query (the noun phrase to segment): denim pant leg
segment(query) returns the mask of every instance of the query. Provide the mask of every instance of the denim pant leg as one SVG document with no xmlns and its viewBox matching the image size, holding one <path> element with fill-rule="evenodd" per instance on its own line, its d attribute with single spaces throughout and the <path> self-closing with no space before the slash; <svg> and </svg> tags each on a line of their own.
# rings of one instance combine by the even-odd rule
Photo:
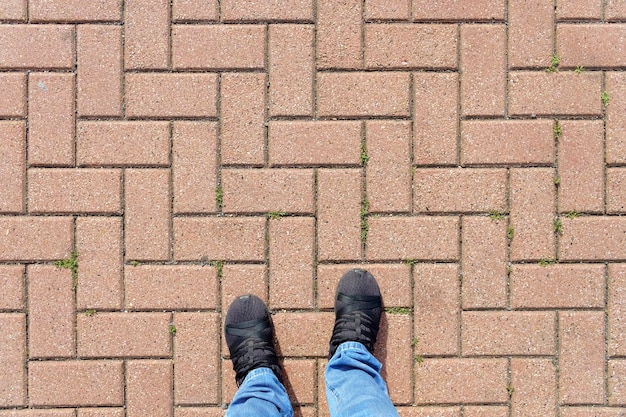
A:
<svg viewBox="0 0 626 417">
<path fill-rule="evenodd" d="M 331 417 L 399 417 L 389 397 L 386 385 L 380 374 L 382 364 L 359 342 L 347 342 L 340 345 L 326 367 L 325 376 L 327 398 Z"/>
<path fill-rule="evenodd" d="M 293 417 L 294 412 L 287 393 L 284 387 L 280 382 L 270 368 L 258 368 L 249 372 L 234 397 L 226 413 L 226 417 L 247 417 L 251 416 L 266 417 Z"/>
</svg>

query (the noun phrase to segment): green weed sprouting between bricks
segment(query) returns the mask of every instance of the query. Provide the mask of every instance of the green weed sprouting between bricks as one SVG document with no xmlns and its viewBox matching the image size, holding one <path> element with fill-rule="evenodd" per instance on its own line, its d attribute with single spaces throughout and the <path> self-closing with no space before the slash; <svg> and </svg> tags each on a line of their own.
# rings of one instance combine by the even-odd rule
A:
<svg viewBox="0 0 626 417">
<path fill-rule="evenodd" d="M 580 213 L 576 211 L 570 211 L 572 212 L 568 212 L 566 215 L 567 218 L 572 219 L 576 218 L 580 216 Z"/>
<path fill-rule="evenodd" d="M 411 314 L 412 310 L 411 308 L 407 307 L 388 307 L 384 309 L 386 313 L 393 314 Z"/>
<path fill-rule="evenodd" d="M 286 212 L 282 211 L 270 211 L 272 212 L 268 212 L 267 215 L 268 218 L 273 220 L 280 219 L 286 215 Z"/>
<path fill-rule="evenodd" d="M 554 219 L 553 224 L 553 232 L 559 235 L 563 235 L 563 227 L 562 220 L 558 217 Z"/>
<path fill-rule="evenodd" d="M 177 330 L 175 325 L 171 324 L 169 327 L 169 333 L 174 336 L 176 335 L 176 332 Z"/>
<path fill-rule="evenodd" d="M 546 266 L 553 265 L 557 262 L 554 259 L 550 258 L 541 258 L 539 261 L 539 265 L 542 266 Z"/>
<path fill-rule="evenodd" d="M 78 282 L 78 253 L 74 250 L 68 258 L 56 261 L 54 265 L 58 268 L 70 269 L 72 277 L 72 290 L 76 290 Z"/>
<path fill-rule="evenodd" d="M 561 126 L 558 120 L 554 120 L 553 129 L 554 140 L 557 141 L 562 137 L 563 131 Z"/>
<path fill-rule="evenodd" d="M 365 142 L 363 142 L 361 146 L 361 153 L 360 157 L 361 163 L 362 165 L 366 165 L 368 163 L 369 159 L 369 157 L 367 149 Z"/>
<path fill-rule="evenodd" d="M 576 68 L 574 70 L 575 73 L 579 74 L 583 72 L 584 71 L 584 67 L 579 65 L 580 66 L 576 66 Z"/>
<path fill-rule="evenodd" d="M 85 316 L 90 317 L 96 314 L 96 310 L 94 309 L 89 309 L 84 312 Z"/>
<path fill-rule="evenodd" d="M 492 210 L 491 212 L 490 210 L 489 216 L 492 220 L 499 221 L 504 219 L 505 218 L 505 214 L 497 210 Z"/>
<path fill-rule="evenodd" d="M 418 345 L 419 343 L 419 338 L 415 337 L 414 337 L 411 342 L 411 347 L 414 347 Z"/>
<path fill-rule="evenodd" d="M 366 198 L 362 200 L 360 214 L 361 241 L 365 244 L 368 235 L 369 227 L 368 221 L 369 203 Z"/>
<path fill-rule="evenodd" d="M 551 58 L 551 62 L 550 66 L 546 68 L 546 71 L 549 72 L 556 72 L 560 63 L 560 59 L 557 54 L 553 54 Z"/>
<path fill-rule="evenodd" d="M 419 364 L 421 364 L 424 360 L 424 359 L 420 354 L 414 356 L 414 361 L 418 363 Z"/>
<path fill-rule="evenodd" d="M 608 106 L 610 100 L 609 95 L 607 91 L 603 91 L 601 95 L 601 100 L 604 107 Z"/>
<path fill-rule="evenodd" d="M 217 273 L 218 279 L 221 279 L 223 276 L 223 267 L 225 262 L 222 260 L 218 260 L 216 261 L 212 261 L 208 264 L 211 266 L 215 267 Z"/>
<path fill-rule="evenodd" d="M 406 259 L 405 258 L 404 263 L 410 266 L 416 265 L 419 262 L 415 259 Z"/>
<path fill-rule="evenodd" d="M 560 177 L 556 176 L 555 175 L 553 182 L 554 180 L 554 184 L 558 187 L 560 184 Z"/>
<path fill-rule="evenodd" d="M 511 240 L 514 238 L 514 228 L 512 226 L 508 226 L 507 231 L 507 237 L 510 241 Z"/>
<path fill-rule="evenodd" d="M 132 266 L 137 267 L 135 266 L 140 266 L 141 264 L 141 262 L 134 260 L 132 260 L 128 263 Z"/>
<path fill-rule="evenodd" d="M 215 192 L 216 203 L 218 211 L 222 211 L 221 210 L 223 206 L 223 189 L 221 186 L 217 186 L 219 187 L 216 187 Z"/>
<path fill-rule="evenodd" d="M 509 397 L 512 397 L 515 390 L 513 386 L 509 384 L 507 387 L 507 392 Z"/>
</svg>

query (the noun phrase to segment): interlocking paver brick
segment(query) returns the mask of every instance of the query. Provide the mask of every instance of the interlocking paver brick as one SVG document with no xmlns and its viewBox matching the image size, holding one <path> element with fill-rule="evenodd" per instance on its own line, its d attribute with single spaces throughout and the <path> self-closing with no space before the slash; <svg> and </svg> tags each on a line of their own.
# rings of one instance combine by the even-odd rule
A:
<svg viewBox="0 0 626 417">
<path fill-rule="evenodd" d="M 356 268 L 368 270 L 377 279 L 382 295 L 384 307 L 403 307 L 412 305 L 411 278 L 411 269 L 409 264 L 382 264 L 364 263 L 362 264 L 323 264 L 318 266 L 317 281 L 317 289 L 318 307 L 332 309 L 334 305 L 335 290 L 342 276 L 351 269 Z"/>
<path fill-rule="evenodd" d="M 560 212 L 582 211 L 587 212 L 602 212 L 604 208 L 604 186 L 603 121 L 563 121 L 559 123 L 562 128 L 562 135 L 559 139 L 558 154 L 558 174 L 560 181 L 558 192 L 558 203 Z"/>
<path fill-rule="evenodd" d="M 545 119 L 543 120 L 467 120 L 461 122 L 461 163 L 465 165 L 479 164 L 553 164 L 555 159 L 555 151 L 553 129 L 553 121 Z"/>
<path fill-rule="evenodd" d="M 269 268 L 270 308 L 310 308 L 314 306 L 314 259 L 315 237 L 315 219 L 311 217 L 287 217 L 269 220 Z"/>
<path fill-rule="evenodd" d="M 608 352 L 609 356 L 622 356 L 626 355 L 626 264 L 610 264 L 608 272 Z"/>
<path fill-rule="evenodd" d="M 29 109 L 28 122 L 28 160 L 30 165 L 37 164 L 50 164 L 67 166 L 74 164 L 74 142 L 75 128 L 74 113 L 75 93 L 74 89 L 75 81 L 74 75 L 70 74 L 38 73 L 30 73 L 28 81 L 28 105 Z"/>
<path fill-rule="evenodd" d="M 626 258 L 626 223 L 622 217 L 598 216 L 592 217 L 581 217 L 572 219 L 562 218 L 563 234 L 559 239 L 559 258 L 565 260 L 588 260 L 613 259 L 622 260 Z"/>
<path fill-rule="evenodd" d="M 508 417 L 509 414 L 508 407 L 504 406 L 465 406 L 464 409 L 464 417 Z"/>
<path fill-rule="evenodd" d="M 269 164 L 274 165 L 320 165 L 343 164 L 360 164 L 362 123 L 355 121 L 275 121 L 269 123 Z"/>
<path fill-rule="evenodd" d="M 96 407 L 94 408 L 81 408 L 77 409 L 77 416 L 80 417 L 124 417 L 124 409 L 120 408 L 100 408 Z"/>
<path fill-rule="evenodd" d="M 174 314 L 174 324 L 176 328 L 176 333 L 174 339 L 174 396 L 176 404 L 199 404 L 216 403 L 218 399 L 219 381 L 219 339 L 214 336 L 220 332 L 219 318 L 217 313 L 207 312 L 180 312 Z"/>
<path fill-rule="evenodd" d="M 485 20 L 489 21 L 496 20 L 502 20 L 505 18 L 506 4 L 504 0 L 460 0 L 446 0 L 434 2 L 427 0 L 413 0 L 413 18 L 417 20 Z"/>
<path fill-rule="evenodd" d="M 74 31 L 73 26 L 67 25 L 42 25 L 0 24 L 0 49 L 2 53 L 0 61 L 0 68 L 39 69 L 71 69 L 74 65 L 74 47 L 73 43 Z"/>
<path fill-rule="evenodd" d="M 69 257 L 73 243 L 73 222 L 71 217 L 38 217 L 17 216 L 13 217 L 0 217 L 0 231 L 4 236 L 0 241 L 0 259 L 8 261 L 32 261 L 57 260 Z M 38 245 L 33 245 L 32 242 L 38 242 Z"/>
<path fill-rule="evenodd" d="M 171 199 L 169 187 L 170 179 L 170 171 L 165 169 L 126 169 L 125 174 L 125 221 L 124 225 L 125 235 L 125 256 L 127 260 L 166 260 L 170 258 L 170 225 Z"/>
<path fill-rule="evenodd" d="M 25 298 L 24 287 L 24 266 L 20 265 L 0 265 L 0 285 L 3 289 L 3 292 L 0 296 L 0 310 L 22 310 L 24 307 Z"/>
<path fill-rule="evenodd" d="M 506 233 L 507 225 L 505 220 L 493 220 L 487 217 L 478 217 L 464 216 L 462 220 L 462 251 L 461 264 L 463 271 L 462 304 L 464 308 L 504 308 L 507 304 L 507 285 L 508 243 Z"/>
<path fill-rule="evenodd" d="M 4 410 L 0 410 L 0 416 L 3 417 L 74 417 L 75 413 L 74 409 L 59 408 L 57 409 L 24 409 Z M 103 414 L 104 417 L 107 417 L 107 414 Z"/>
<path fill-rule="evenodd" d="M 217 123 L 198 121 L 194 122 L 178 121 L 173 123 L 172 167 L 173 193 L 173 207 L 174 213 L 211 213 L 216 212 L 217 208 L 215 193 L 217 182 Z"/>
<path fill-rule="evenodd" d="M 183 218 L 175 218 L 173 222 L 174 234 L 174 259 L 179 260 L 224 260 L 263 261 L 265 256 L 265 217 L 219 218 L 185 217 Z M 233 246 L 234 241 L 239 243 Z"/>
<path fill-rule="evenodd" d="M 509 110 L 511 115 L 529 116 L 540 115 L 601 115 L 602 110 L 601 95 L 601 74 L 597 72 L 588 72 L 576 73 L 568 71 L 551 73 L 544 71 L 518 71 L 509 73 Z"/>
<path fill-rule="evenodd" d="M 459 269 L 457 264 L 431 264 L 421 263 L 414 266 L 415 283 L 414 288 L 414 303 L 415 307 L 414 318 L 415 336 L 418 341 L 414 349 L 417 353 L 427 355 L 455 355 L 459 353 L 459 338 L 458 331 L 460 323 L 460 290 Z"/>
<path fill-rule="evenodd" d="M 165 69 L 169 67 L 170 49 L 170 26 L 169 22 L 170 10 L 170 0 L 127 0 L 124 4 L 124 64 L 126 69 Z"/>
<path fill-rule="evenodd" d="M 313 93 L 315 51 L 314 47 L 315 37 L 315 27 L 311 25 L 269 25 L 269 81 L 270 85 L 269 92 L 269 107 L 271 116 L 311 116 L 313 112 Z"/>
<path fill-rule="evenodd" d="M 266 27 L 262 25 L 174 25 L 172 29 L 172 57 L 173 67 L 177 69 L 258 69 L 265 68 L 266 39 Z"/>
<path fill-rule="evenodd" d="M 172 5 L 172 19 L 175 21 L 185 20 L 200 21 L 217 21 L 219 16 L 218 7 L 218 0 L 173 0 Z"/>
<path fill-rule="evenodd" d="M 92 166 L 109 165 L 122 166 L 169 165 L 170 141 L 170 126 L 168 122 L 120 121 L 84 121 L 78 123 L 76 151 L 77 163 L 82 166 Z"/>
<path fill-rule="evenodd" d="M 600 311 L 559 312 L 559 380 L 560 404 L 604 404 L 606 396 L 603 382 L 604 378 L 605 354 L 604 349 L 605 339 L 604 312 Z"/>
<path fill-rule="evenodd" d="M 615 406 L 615 405 L 622 406 L 626 405 L 626 380 L 626 360 L 610 360 L 608 363 L 608 378 L 609 382 L 608 389 L 608 400 L 609 404 Z"/>
<path fill-rule="evenodd" d="M 218 304 L 217 296 L 218 292 L 217 274 L 215 268 L 210 266 L 180 265 L 175 266 L 163 265 L 140 265 L 125 267 L 124 282 L 126 307 L 133 310 L 149 310 L 153 309 L 166 310 L 191 309 L 206 309 L 215 308 Z"/>
<path fill-rule="evenodd" d="M 626 15 L 626 5 L 622 2 L 618 0 L 607 0 L 605 3 L 605 16 L 607 20 L 612 20 L 623 19 Z"/>
<path fill-rule="evenodd" d="M 2 88 L 3 94 L 0 98 L 0 117 L 24 117 L 26 114 L 26 74 L 18 72 L 8 72 L 6 73 L 0 73 L 0 88 Z"/>
<path fill-rule="evenodd" d="M 464 311 L 462 315 L 462 355 L 467 356 L 496 355 L 551 355 L 555 353 L 556 342 L 554 333 L 556 313 L 552 312 L 482 312 Z"/>
<path fill-rule="evenodd" d="M 409 116 L 410 110 L 409 104 L 410 100 L 409 94 L 410 74 L 402 72 L 320 72 L 317 77 L 317 85 L 318 95 L 317 100 L 318 116 L 345 117 L 374 116 Z"/>
<path fill-rule="evenodd" d="M 76 294 L 77 309 L 118 309 L 122 308 L 123 292 L 123 242 L 122 219 L 118 217 L 81 217 L 76 220 L 76 250 L 79 255 L 79 281 Z"/>
<path fill-rule="evenodd" d="M 24 201 L 26 173 L 26 123 L 18 121 L 2 121 L 0 124 L 0 147 L 2 150 L 2 156 L 3 162 L 0 166 L 0 181 L 3 185 L 3 195 L 0 201 L 0 212 L 22 212 L 24 209 Z"/>
<path fill-rule="evenodd" d="M 107 213 L 121 213 L 122 175 L 119 169 L 93 169 L 89 168 L 79 169 L 57 168 L 50 169 L 38 168 L 28 170 L 28 208 L 31 213 L 74 213 L 78 212 Z"/>
<path fill-rule="evenodd" d="M 167 417 L 172 417 L 172 365 L 171 361 L 145 360 L 132 360 L 126 362 L 125 371 L 125 385 L 126 395 L 125 399 L 128 417 L 135 417 L 151 415 Z"/>
<path fill-rule="evenodd" d="M 334 323 L 334 313 L 328 312 L 281 312 L 273 315 L 276 337 L 279 341 L 280 349 L 284 357 L 299 356 L 307 356 L 326 357 L 328 354 L 328 343 L 331 336 Z M 302 338 L 302 329 L 308 329 L 308 333 L 310 337 Z"/>
<path fill-rule="evenodd" d="M 446 358 L 442 359 L 426 359 L 415 368 L 416 387 L 415 398 L 417 404 L 459 403 L 463 404 L 490 403 L 501 403 L 507 401 L 507 363 L 505 359 Z M 474 384 L 466 384 L 470 380 L 476 380 L 481 382 Z"/>
<path fill-rule="evenodd" d="M 122 39 L 122 27 L 107 25 L 79 25 L 77 31 L 77 104 L 78 114 L 85 116 L 122 116 L 122 69 L 123 62 Z"/>
<path fill-rule="evenodd" d="M 318 171 L 317 184 L 317 225 L 318 231 L 317 238 L 318 250 L 317 255 L 320 260 L 348 260 L 361 259 L 362 255 L 361 234 L 361 217 L 360 219 L 362 196 L 362 171 L 357 169 L 325 169 Z"/>
<path fill-rule="evenodd" d="M 561 407 L 560 412 L 562 417 L 623 417 L 623 411 L 621 408 L 611 407 L 591 407 Z"/>
<path fill-rule="evenodd" d="M 296 169 L 223 169 L 222 174 L 223 202 L 223 212 L 244 212 L 260 213 L 269 212 L 312 213 L 315 205 L 314 196 L 314 170 Z"/>
<path fill-rule="evenodd" d="M 125 75 L 126 83 L 126 115 L 133 118 L 154 117 L 170 118 L 175 117 L 211 117 L 217 114 L 217 75 L 201 73 L 170 73 L 166 74 L 154 73 L 129 73 Z"/>
<path fill-rule="evenodd" d="M 411 148 L 411 126 L 409 122 L 399 121 L 367 121 L 366 126 L 366 148 L 368 159 L 366 173 L 366 188 L 371 212 L 411 212 L 411 162 L 410 158 Z"/>
<path fill-rule="evenodd" d="M 122 0 L 102 0 L 95 2 L 90 2 L 86 3 L 80 0 L 29 0 L 29 13 L 31 21 L 39 22 L 44 21 L 74 22 L 95 21 L 118 21 L 122 20 Z"/>
<path fill-rule="evenodd" d="M 529 415 L 556 415 L 557 409 L 557 393 L 556 368 L 552 358 L 511 358 L 511 385 L 514 390 L 511 399 L 511 416 L 518 417 Z"/>
<path fill-rule="evenodd" d="M 610 99 L 609 104 L 606 108 L 606 163 L 622 163 L 626 162 L 626 116 L 622 110 L 626 105 L 626 75 L 622 72 L 608 72 L 606 75 L 605 87 Z"/>
<path fill-rule="evenodd" d="M 225 410 L 221 407 L 174 407 L 174 416 L 177 417 L 223 417 L 225 414 Z"/>
<path fill-rule="evenodd" d="M 554 31 L 554 5 L 540 0 L 510 0 L 508 4 L 508 25 L 509 29 L 508 56 L 508 66 L 513 68 L 534 67 L 547 68 L 550 64 L 550 59 L 553 53 Z M 557 7 L 561 6 L 564 2 L 558 2 Z"/>
<path fill-rule="evenodd" d="M 409 20 L 410 12 L 410 0 L 370 0 L 365 2 L 365 17 L 369 20 Z"/>
<path fill-rule="evenodd" d="M 221 95 L 220 114 L 221 128 L 220 132 L 221 160 L 223 164 L 235 163 L 240 164 L 253 164 L 260 165 L 264 163 L 265 150 L 266 86 L 266 74 L 248 73 L 226 73 L 221 75 Z"/>
<path fill-rule="evenodd" d="M 362 68 L 363 64 L 362 49 L 363 45 L 362 36 L 362 8 L 363 2 L 359 0 L 317 0 L 317 25 L 316 37 L 317 55 L 316 64 L 318 69 L 333 68 Z"/>
<path fill-rule="evenodd" d="M 461 42 L 460 54 L 461 68 L 461 102 L 462 114 L 468 116 L 486 115 L 493 116 L 502 116 L 505 112 L 506 90 L 506 29 L 504 25 L 497 25 L 463 25 L 460 30 Z"/>
<path fill-rule="evenodd" d="M 27 14 L 27 0 L 5 0 L 0 6 L 0 19 L 4 20 L 13 21 L 22 21 L 26 20 Z"/>
<path fill-rule="evenodd" d="M 311 22 L 314 18 L 314 0 L 272 0 L 261 2 L 253 0 L 222 0 L 220 6 L 222 21 L 304 21 Z"/>
<path fill-rule="evenodd" d="M 440 407 L 436 406 L 409 406 L 405 407 L 395 407 L 401 417 L 461 417 L 461 412 L 460 407 L 444 406 Z"/>
<path fill-rule="evenodd" d="M 582 66 L 587 67 L 621 67 L 626 66 L 626 24 L 586 24 L 582 25 L 560 24 L 557 27 L 557 53 L 561 59 L 561 65 L 568 67 Z"/>
<path fill-rule="evenodd" d="M 626 169 L 622 168 L 609 168 L 606 172 L 606 200 L 607 198 L 606 207 L 607 213 L 622 213 L 626 212 Z"/>
<path fill-rule="evenodd" d="M 123 365 L 122 361 L 105 360 L 89 361 L 71 360 L 73 361 L 30 361 L 28 367 L 29 397 L 31 405 L 36 406 L 121 406 L 124 402 L 124 388 Z"/>
<path fill-rule="evenodd" d="M 456 168 L 447 169 L 443 168 L 420 168 L 413 171 L 413 209 L 415 213 L 442 212 L 488 212 L 494 210 L 502 212 L 506 210 L 506 192 L 507 174 L 504 169 L 488 169 L 478 168 L 474 169 Z"/>
<path fill-rule="evenodd" d="M 26 319 L 24 314 L 11 313 L 13 314 L 0 314 L 0 324 L 3 330 L 0 334 L 0 349 L 2 353 L 0 360 L 0 406 L 5 407 L 13 407 L 26 405 L 26 371 L 25 367 L 26 357 Z"/>
<path fill-rule="evenodd" d="M 365 35 L 364 39 L 365 45 L 365 68 L 432 68 L 457 69 L 457 25 L 393 24 L 366 24 L 365 29 Z"/>
<path fill-rule="evenodd" d="M 116 312 L 97 312 L 91 316 L 81 314 L 77 316 L 77 344 L 79 357 L 163 357 L 171 355 L 171 340 L 169 331 L 170 313 Z"/>
<path fill-rule="evenodd" d="M 414 389 L 412 384 L 413 362 L 412 317 L 408 314 L 391 314 L 385 313 L 381 319 L 380 330 L 374 352 L 384 365 L 380 373 L 386 381 L 392 402 L 396 404 L 408 404 L 413 402 Z"/>
<path fill-rule="evenodd" d="M 556 193 L 554 181 L 556 173 L 552 168 L 520 168 L 510 170 L 510 227 L 508 231 L 509 237 L 512 236 L 510 251 L 511 260 L 538 260 L 544 258 L 553 258 L 555 251 L 554 221 L 555 215 L 555 197 Z"/>
<path fill-rule="evenodd" d="M 561 2 L 557 3 L 556 10 L 557 19 L 562 20 L 570 19 L 583 20 L 600 20 L 602 17 L 603 4 L 602 0 L 573 0 L 575 1 Z"/>
<path fill-rule="evenodd" d="M 286 388 L 293 404 L 311 404 L 315 402 L 315 385 L 316 361 L 307 359 L 302 360 L 298 359 L 288 359 L 283 362 L 284 375 L 286 375 Z"/>
<path fill-rule="evenodd" d="M 412 260 L 459 260 L 459 219 L 455 216 L 415 216 L 413 217 L 369 217 L 369 231 L 367 239 L 367 257 L 371 260 L 387 260 L 391 259 Z"/>
<path fill-rule="evenodd" d="M 265 265 L 253 264 L 224 264 L 221 281 L 222 307 L 222 311 L 227 311 L 229 306 L 235 298 L 246 293 L 253 294 L 257 296 L 267 303 L 268 301 L 268 287 L 267 268 Z M 241 287 L 241 282 L 245 282 L 245 289 Z"/>
<path fill-rule="evenodd" d="M 510 282 L 510 293 L 511 307 L 515 309 L 526 308 L 603 308 L 605 296 L 605 269 L 603 265 L 586 264 L 577 264 L 575 265 L 513 265 L 511 269 Z"/>
<path fill-rule="evenodd" d="M 413 73 L 413 113 L 419 117 L 414 117 L 414 131 L 413 145 L 414 163 L 420 165 L 449 164 L 456 164 L 458 160 L 457 151 L 458 116 L 459 110 L 458 73 L 425 73 Z"/>
</svg>

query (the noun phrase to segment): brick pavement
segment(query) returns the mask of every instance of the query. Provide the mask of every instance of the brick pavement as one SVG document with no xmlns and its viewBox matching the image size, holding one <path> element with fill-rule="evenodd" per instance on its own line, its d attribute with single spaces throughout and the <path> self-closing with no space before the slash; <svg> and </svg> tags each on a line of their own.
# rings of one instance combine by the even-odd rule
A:
<svg viewBox="0 0 626 417">
<path fill-rule="evenodd" d="M 300 417 L 328 416 L 323 379 L 336 281 L 349 267 L 365 265 L 379 278 L 387 308 L 376 353 L 382 361 L 391 396 L 403 417 L 626 417 L 626 218 L 626 96 L 626 2 L 615 0 L 540 1 L 468 0 L 2 0 L 0 7 L 0 329 L 0 417 L 221 417 L 236 389 L 221 324 L 226 306 L 241 292 L 254 292 L 270 303 L 290 392 Z"/>
</svg>

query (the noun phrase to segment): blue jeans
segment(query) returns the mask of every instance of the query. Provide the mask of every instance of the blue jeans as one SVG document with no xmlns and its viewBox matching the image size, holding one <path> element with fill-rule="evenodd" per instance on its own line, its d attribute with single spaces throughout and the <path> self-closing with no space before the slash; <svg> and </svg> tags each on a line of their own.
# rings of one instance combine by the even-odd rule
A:
<svg viewBox="0 0 626 417">
<path fill-rule="evenodd" d="M 360 342 L 347 342 L 340 345 L 328 364 L 325 371 L 326 393 L 331 417 L 399 417 L 389 397 L 386 385 L 380 374 L 381 364 Z M 293 411 L 286 390 L 269 368 L 258 368 L 248 374 L 236 394 L 227 412 L 226 417 L 244 417 L 248 416 L 271 417 L 293 417 Z"/>
</svg>

